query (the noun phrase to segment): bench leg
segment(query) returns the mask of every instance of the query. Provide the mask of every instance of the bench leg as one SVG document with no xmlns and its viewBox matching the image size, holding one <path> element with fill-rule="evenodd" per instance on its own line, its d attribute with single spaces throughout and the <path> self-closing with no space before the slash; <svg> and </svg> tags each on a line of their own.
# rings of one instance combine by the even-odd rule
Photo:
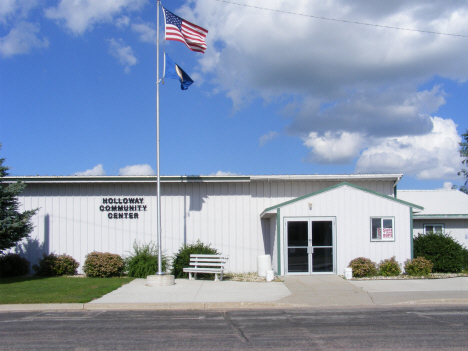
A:
<svg viewBox="0 0 468 351">
<path fill-rule="evenodd" d="M 220 277 L 221 282 L 223 278 L 223 273 L 221 270 Z"/>
<path fill-rule="evenodd" d="M 191 271 L 190 273 L 189 271 L 189 280 L 193 280 L 192 275 Z"/>
<path fill-rule="evenodd" d="M 219 281 L 218 277 L 218 273 L 214 273 L 215 275 L 215 280 L 213 281 Z"/>
</svg>

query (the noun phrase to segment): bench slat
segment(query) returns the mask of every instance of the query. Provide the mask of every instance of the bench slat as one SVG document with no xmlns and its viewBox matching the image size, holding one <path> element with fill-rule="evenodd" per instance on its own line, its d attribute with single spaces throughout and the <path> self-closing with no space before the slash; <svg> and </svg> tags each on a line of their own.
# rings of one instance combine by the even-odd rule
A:
<svg viewBox="0 0 468 351">
<path fill-rule="evenodd" d="M 228 261 L 212 260 L 190 260 L 190 263 L 211 263 L 224 264 Z"/>
<path fill-rule="evenodd" d="M 189 279 L 192 280 L 191 274 L 194 273 L 196 278 L 196 273 L 210 273 L 215 274 L 215 281 L 218 281 L 218 274 L 220 274 L 222 279 L 224 271 L 224 267 L 227 263 L 228 257 L 221 255 L 197 254 L 190 254 L 190 267 L 183 268 L 183 272 L 189 273 Z"/>
<path fill-rule="evenodd" d="M 184 272 L 189 273 L 187 272 L 198 273 L 220 273 L 224 271 L 223 269 L 209 268 L 184 268 Z"/>
</svg>

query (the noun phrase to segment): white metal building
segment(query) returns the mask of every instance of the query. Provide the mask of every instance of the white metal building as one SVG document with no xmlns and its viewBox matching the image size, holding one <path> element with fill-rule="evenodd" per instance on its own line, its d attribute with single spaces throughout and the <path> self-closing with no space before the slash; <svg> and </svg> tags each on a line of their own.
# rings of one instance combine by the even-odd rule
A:
<svg viewBox="0 0 468 351">
<path fill-rule="evenodd" d="M 412 254 L 413 211 L 422 211 L 423 207 L 396 198 L 396 186 L 402 174 L 379 174 L 373 175 L 226 176 L 161 176 L 162 247 L 169 256 L 178 251 L 182 244 L 203 241 L 230 257 L 228 270 L 234 272 L 251 272 L 257 270 L 257 256 L 271 254 L 273 268 L 277 274 L 341 274 L 351 259 L 362 256 L 378 261 L 395 256 L 401 264 Z M 43 253 L 70 254 L 82 265 L 87 254 L 93 251 L 109 252 L 125 255 L 129 253 L 135 240 L 141 243 L 151 241 L 156 242 L 156 177 L 129 177 L 38 177 L 8 177 L 6 182 L 22 180 L 28 185 L 19 199 L 25 209 L 40 208 L 34 219 L 35 228 L 29 239 L 17 246 L 15 250 L 21 253 L 33 264 Z"/>
<path fill-rule="evenodd" d="M 398 198 L 413 203 L 421 205 L 425 208 L 413 216 L 413 234 L 416 235 L 420 233 L 435 232 L 442 232 L 451 236 L 456 239 L 459 243 L 468 247 L 468 195 L 458 190 L 447 190 L 442 189 L 438 190 L 402 190 L 398 191 Z"/>
</svg>

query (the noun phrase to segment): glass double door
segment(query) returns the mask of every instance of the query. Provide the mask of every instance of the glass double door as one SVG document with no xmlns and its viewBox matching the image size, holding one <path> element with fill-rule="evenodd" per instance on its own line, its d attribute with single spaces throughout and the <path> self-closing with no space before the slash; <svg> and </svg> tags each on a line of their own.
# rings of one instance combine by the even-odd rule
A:
<svg viewBox="0 0 468 351">
<path fill-rule="evenodd" d="M 306 274 L 321 273 L 334 273 L 334 244 L 333 240 L 334 236 L 334 219 L 318 219 L 310 218 L 308 219 L 286 219 L 286 226 L 287 262 L 287 273 L 293 274 L 296 273 Z"/>
</svg>

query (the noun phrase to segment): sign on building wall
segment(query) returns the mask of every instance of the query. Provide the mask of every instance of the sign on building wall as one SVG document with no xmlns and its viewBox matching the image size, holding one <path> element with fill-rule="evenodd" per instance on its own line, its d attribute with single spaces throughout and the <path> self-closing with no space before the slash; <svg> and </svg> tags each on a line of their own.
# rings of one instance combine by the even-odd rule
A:
<svg viewBox="0 0 468 351">
<path fill-rule="evenodd" d="M 102 198 L 102 203 L 99 207 L 99 211 L 107 213 L 107 217 L 110 219 L 140 219 L 139 215 L 143 212 L 146 212 L 148 207 L 145 203 L 145 198 L 129 197 L 119 198 L 111 197 L 108 198 Z"/>
</svg>

